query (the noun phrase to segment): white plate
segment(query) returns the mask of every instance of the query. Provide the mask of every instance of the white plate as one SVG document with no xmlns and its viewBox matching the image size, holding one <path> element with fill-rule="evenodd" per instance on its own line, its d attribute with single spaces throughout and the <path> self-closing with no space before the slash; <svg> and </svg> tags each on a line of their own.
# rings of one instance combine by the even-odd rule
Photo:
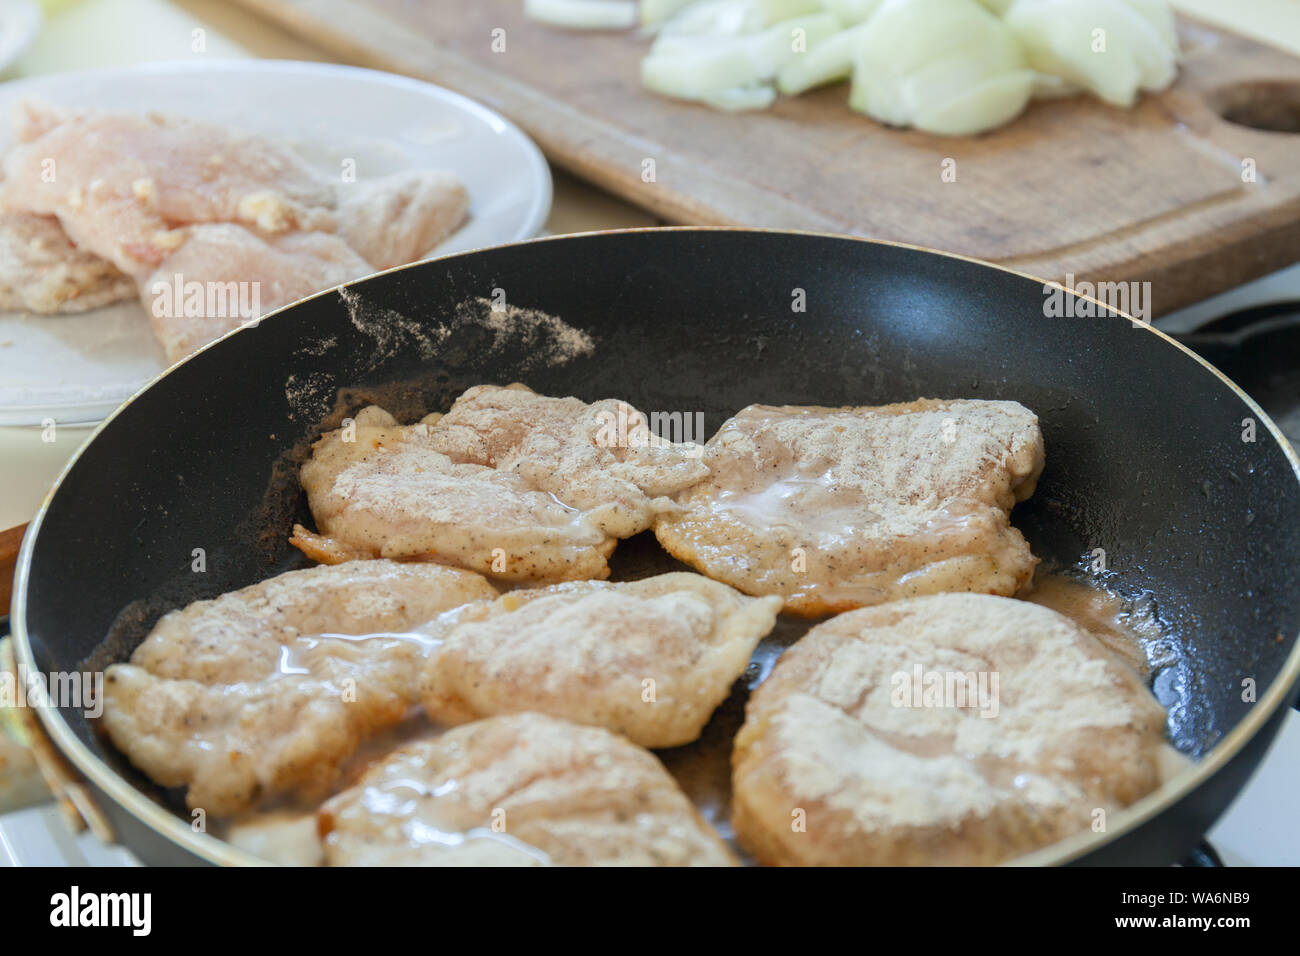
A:
<svg viewBox="0 0 1300 956">
<path fill-rule="evenodd" d="M 545 160 L 533 142 L 504 118 L 460 95 L 426 83 L 386 73 L 333 65 L 276 61 L 215 61 L 208 63 L 167 63 L 29 79 L 0 85 L 0 151 L 12 141 L 7 119 L 14 106 L 29 97 L 61 105 L 178 114 L 262 133 L 295 148 L 307 162 L 337 176 L 345 159 L 355 159 L 358 177 L 384 175 L 409 167 L 438 167 L 453 171 L 469 189 L 471 220 L 432 253 L 440 255 L 530 238 L 544 225 L 551 201 L 551 179 Z M 152 337 L 144 308 L 133 301 L 77 316 L 40 316 L 0 312 L 0 425 L 40 425 L 47 419 L 68 423 L 98 421 L 167 365 L 162 351 Z"/>
</svg>

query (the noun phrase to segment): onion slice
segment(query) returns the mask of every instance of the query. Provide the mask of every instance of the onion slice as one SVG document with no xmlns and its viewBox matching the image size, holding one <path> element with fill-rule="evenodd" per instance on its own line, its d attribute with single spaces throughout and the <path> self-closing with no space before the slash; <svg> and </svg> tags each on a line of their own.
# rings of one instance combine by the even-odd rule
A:
<svg viewBox="0 0 1300 956">
<path fill-rule="evenodd" d="M 849 78 L 853 68 L 855 48 L 861 43 L 864 24 L 836 33 L 815 46 L 791 59 L 781 70 L 777 78 L 777 88 L 782 94 L 796 95 L 817 87 Z"/>
<path fill-rule="evenodd" d="M 605 30 L 630 28 L 638 23 L 638 13 L 636 0 L 524 0 L 524 11 L 527 16 L 540 22 L 571 29 Z"/>
<path fill-rule="evenodd" d="M 847 26 L 865 23 L 872 15 L 884 0 L 821 0 L 822 6 L 826 11 L 835 15 Z"/>
<path fill-rule="evenodd" d="M 688 6 L 662 26 L 661 35 L 688 35 L 718 37 L 750 34 L 792 18 L 824 12 L 821 0 L 703 0 Z"/>
<path fill-rule="evenodd" d="M 667 96 L 708 103 L 730 110 L 767 108 L 776 96 L 770 83 L 783 68 L 805 49 L 814 49 L 841 30 L 839 21 L 830 14 L 820 13 L 785 20 L 759 31 L 734 36 L 662 33 L 641 65 L 641 79 L 648 88 Z"/>
<path fill-rule="evenodd" d="M 1171 13 L 1166 3 L 1147 0 L 1018 0 L 1007 13 L 1006 22 L 1024 48 L 1030 65 L 1041 73 L 1058 77 L 1068 84 L 1086 89 L 1104 101 L 1125 108 L 1134 106 L 1140 91 L 1159 91 L 1171 84 L 1176 76 L 1178 51 Z"/>
<path fill-rule="evenodd" d="M 1000 19 L 975 0 L 887 0 L 863 27 L 856 48 L 850 106 L 886 124 L 911 127 L 940 135 L 971 135 L 1001 125 L 1022 111 L 1033 93 L 1035 77 L 1009 28 Z"/>
</svg>

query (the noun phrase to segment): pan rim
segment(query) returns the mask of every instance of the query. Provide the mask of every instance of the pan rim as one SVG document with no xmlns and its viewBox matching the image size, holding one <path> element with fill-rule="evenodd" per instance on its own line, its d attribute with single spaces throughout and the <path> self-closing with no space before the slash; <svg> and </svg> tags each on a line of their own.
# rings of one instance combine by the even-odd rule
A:
<svg viewBox="0 0 1300 956">
<path fill-rule="evenodd" d="M 15 656 L 20 679 L 36 669 L 25 620 L 30 565 L 42 522 L 62 483 L 87 448 L 135 400 L 182 365 L 240 331 L 305 302 L 384 275 L 495 249 L 586 238 L 657 232 L 765 234 L 866 243 L 932 254 L 1008 273 L 1046 286 L 1059 284 L 1025 272 L 969 256 L 897 241 L 803 230 L 718 226 L 667 226 L 601 230 L 540 237 L 454 253 L 390 269 L 308 296 L 234 329 L 154 376 L 96 426 L 64 465 L 25 533 L 18 558 L 10 616 Z M 1014 867 L 1066 864 L 1112 843 L 1181 801 L 1225 767 L 1283 706 L 1300 676 L 1300 634 L 1280 670 L 1248 714 L 1199 761 L 1115 815 L 1105 833 L 1082 832 L 1002 864 Z M 198 858 L 215 865 L 269 865 L 266 861 L 205 832 L 200 832 L 128 782 L 80 740 L 58 710 L 50 706 L 43 692 L 34 695 L 36 715 L 61 754 L 93 785 L 144 826 Z M 1094 303 L 1104 316 L 1130 322 L 1147 330 L 1209 370 L 1253 412 L 1285 455 L 1300 485 L 1300 457 L 1275 423 L 1251 397 L 1204 358 L 1153 325 L 1115 309 L 1093 297 L 1070 292 L 1076 298 Z"/>
</svg>

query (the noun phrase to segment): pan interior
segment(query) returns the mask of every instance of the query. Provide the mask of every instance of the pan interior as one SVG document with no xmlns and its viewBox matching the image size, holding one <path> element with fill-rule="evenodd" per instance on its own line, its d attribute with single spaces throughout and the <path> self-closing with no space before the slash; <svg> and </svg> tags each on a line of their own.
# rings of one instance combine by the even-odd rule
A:
<svg viewBox="0 0 1300 956">
<path fill-rule="evenodd" d="M 40 672 L 94 669 L 125 658 L 163 612 L 307 564 L 286 542 L 293 521 L 311 522 L 295 472 L 316 436 L 372 401 L 410 422 L 476 384 L 521 381 L 546 394 L 624 398 L 644 411 L 702 415 L 706 435 L 747 404 L 873 405 L 925 397 L 1017 400 L 1038 413 L 1048 461 L 1036 494 L 1012 515 L 1047 567 L 1074 568 L 1104 552 L 1105 584 L 1156 612 L 1170 638 L 1153 677 L 1176 746 L 1194 756 L 1207 752 L 1251 710 L 1246 681 L 1260 697 L 1280 672 L 1300 626 L 1294 602 L 1300 565 L 1300 494 L 1290 460 L 1241 395 L 1189 355 L 1147 330 L 1066 299 L 1076 315 L 1048 316 L 1044 288 L 1032 279 L 925 251 L 845 239 L 742 231 L 666 230 L 572 237 L 497 248 L 408 267 L 306 301 L 226 339 L 170 373 L 123 408 L 73 464 L 40 522 L 25 593 L 26 631 Z M 808 623 L 784 619 L 697 746 L 663 755 L 682 775 L 709 748 L 728 747 L 748 690 Z M 621 545 L 614 558 L 616 577 L 635 577 L 677 567 L 646 534 Z M 74 733 L 113 769 L 159 800 L 168 799 L 103 742 L 80 709 L 61 711 Z M 715 769 L 703 774 L 699 793 L 724 784 Z"/>
</svg>

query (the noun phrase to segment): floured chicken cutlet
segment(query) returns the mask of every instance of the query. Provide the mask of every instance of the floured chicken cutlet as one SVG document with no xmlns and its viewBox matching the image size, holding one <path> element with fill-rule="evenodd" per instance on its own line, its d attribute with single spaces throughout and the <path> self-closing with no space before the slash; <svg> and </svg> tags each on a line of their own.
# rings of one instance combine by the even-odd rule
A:
<svg viewBox="0 0 1300 956">
<path fill-rule="evenodd" d="M 424 710 L 436 723 L 457 724 L 503 713 L 534 711 L 612 730 L 640 745 L 655 748 L 680 746 L 694 740 L 745 669 L 759 640 L 771 630 L 781 606 L 780 598 L 751 598 L 699 575 L 677 572 L 631 582 L 584 581 L 511 592 L 494 602 L 469 607 L 425 664 L 423 691 Z"/>
<path fill-rule="evenodd" d="M 6 264 L 4 227 L 0 225 L 0 297 L 12 285 L 32 309 L 49 302 L 84 309 L 99 303 L 112 277 L 119 293 L 126 275 L 152 318 L 156 335 L 173 362 L 249 320 L 304 297 L 371 273 L 423 257 L 464 223 L 469 205 L 465 188 L 449 173 L 438 170 L 409 170 L 370 180 L 342 184 L 314 170 L 294 152 L 265 138 L 213 124 L 176 117 L 63 109 L 28 103 L 18 114 L 18 143 L 4 158 L 0 210 L 57 220 L 76 256 L 60 255 L 63 278 L 44 271 L 27 287 L 25 259 L 14 250 Z M 171 286 L 201 289 L 177 306 Z M 111 276 L 104 279 L 89 273 L 110 264 Z"/>
<path fill-rule="evenodd" d="M 622 539 L 650 528 L 657 514 L 674 508 L 669 497 L 705 478 L 709 470 L 700 462 L 701 449 L 652 437 L 645 428 L 638 433 L 635 422 L 645 423 L 645 416 L 623 401 L 608 399 L 589 404 L 572 397 L 559 398 L 539 395 L 520 383 L 505 387 L 481 385 L 467 390 L 435 424 L 432 439 L 436 448 L 458 461 L 466 461 L 520 474 L 533 486 L 588 514 L 606 533 Z"/>
<path fill-rule="evenodd" d="M 404 720 L 419 701 L 420 664 L 457 608 L 498 594 L 484 579 L 471 573 L 437 566 L 376 561 L 292 571 L 212 600 L 200 601 L 163 617 L 127 663 L 108 667 L 103 722 L 114 744 L 155 782 L 167 787 L 187 787 L 188 805 L 219 816 L 240 812 L 264 798 L 285 795 L 319 800 L 337 782 L 341 766 L 363 740 Z"/>
<path fill-rule="evenodd" d="M 1139 677 L 1077 625 L 1053 611 L 1020 600 L 982 595 L 943 593 L 846 613 L 814 628 L 779 659 L 770 677 L 752 696 L 733 753 L 733 823 L 740 843 L 762 863 L 796 865 L 982 865 L 1011 859 L 1092 826 L 1098 808 L 1113 813 L 1151 792 L 1160 780 L 1166 714 Z M 802 811 L 802 828 L 791 827 Z"/>
<path fill-rule="evenodd" d="M 149 312 L 153 332 L 172 362 L 181 359 L 243 323 L 302 298 L 373 272 L 371 266 L 337 235 L 321 232 L 291 232 L 279 237 L 263 238 L 251 231 L 235 224 L 218 223 L 185 227 L 185 240 L 140 287 Z M 193 275 L 205 278 L 198 286 L 201 303 L 191 303 L 185 290 Z M 168 307 L 153 307 L 161 298 Z M 179 286 L 181 292 L 179 302 L 174 291 Z"/>
<path fill-rule="evenodd" d="M 294 231 L 335 230 L 337 199 L 333 184 L 315 173 L 291 151 L 259 136 L 185 118 L 95 111 L 70 111 L 29 103 L 19 131 L 21 141 L 5 156 L 0 201 L 8 208 L 58 217 L 75 245 L 110 260 L 122 271 L 141 279 L 154 271 L 186 238 L 175 230 L 192 223 L 218 222 L 237 223 L 271 235 Z M 47 176 L 48 161 L 56 162 L 57 176 Z"/>
<path fill-rule="evenodd" d="M 292 542 L 317 561 L 338 561 L 362 556 L 430 560 L 464 567 L 510 581 L 554 582 L 608 577 L 607 559 L 618 541 L 648 528 L 658 514 L 675 507 L 669 496 L 701 479 L 707 471 L 688 447 L 668 442 L 618 446 L 609 427 L 618 414 L 632 414 L 624 403 L 608 400 L 589 405 L 576 399 L 540 396 L 522 386 L 480 386 L 466 391 L 445 415 L 431 415 L 416 425 L 401 426 L 383 410 L 371 406 L 357 415 L 353 431 L 338 429 L 319 440 L 300 474 L 320 534 L 297 527 Z"/>
<path fill-rule="evenodd" d="M 653 754 L 610 732 L 538 714 L 525 713 L 491 718 L 453 729 L 442 736 L 402 748 L 371 769 L 359 784 L 324 803 L 318 820 L 330 865 L 559 866 L 621 865 L 640 866 L 735 866 L 736 860 Z"/>
<path fill-rule="evenodd" d="M 372 180 L 362 180 L 340 187 L 340 233 L 350 246 L 377 269 L 389 269 L 424 257 L 462 225 L 468 214 L 469 198 L 464 186 L 450 173 L 437 170 L 407 170 Z"/>
<path fill-rule="evenodd" d="M 682 509 L 665 511 L 656 521 L 655 534 L 667 551 L 706 574 L 750 594 L 780 594 L 791 612 L 815 616 L 933 592 L 966 591 L 1011 595 L 1029 582 L 1036 562 L 1021 534 L 1009 524 L 1009 509 L 1031 495 L 1045 459 L 1035 414 L 1017 403 L 1000 401 L 922 401 L 878 407 L 843 408 L 750 406 L 724 424 L 707 445 L 704 461 L 710 475 L 676 497 Z"/>
<path fill-rule="evenodd" d="M 76 248 L 63 231 L 55 217 L 27 213 L 0 213 L 0 311 L 23 310 L 45 314 L 84 312 L 135 297 L 135 283 L 105 259 Z"/>
</svg>

